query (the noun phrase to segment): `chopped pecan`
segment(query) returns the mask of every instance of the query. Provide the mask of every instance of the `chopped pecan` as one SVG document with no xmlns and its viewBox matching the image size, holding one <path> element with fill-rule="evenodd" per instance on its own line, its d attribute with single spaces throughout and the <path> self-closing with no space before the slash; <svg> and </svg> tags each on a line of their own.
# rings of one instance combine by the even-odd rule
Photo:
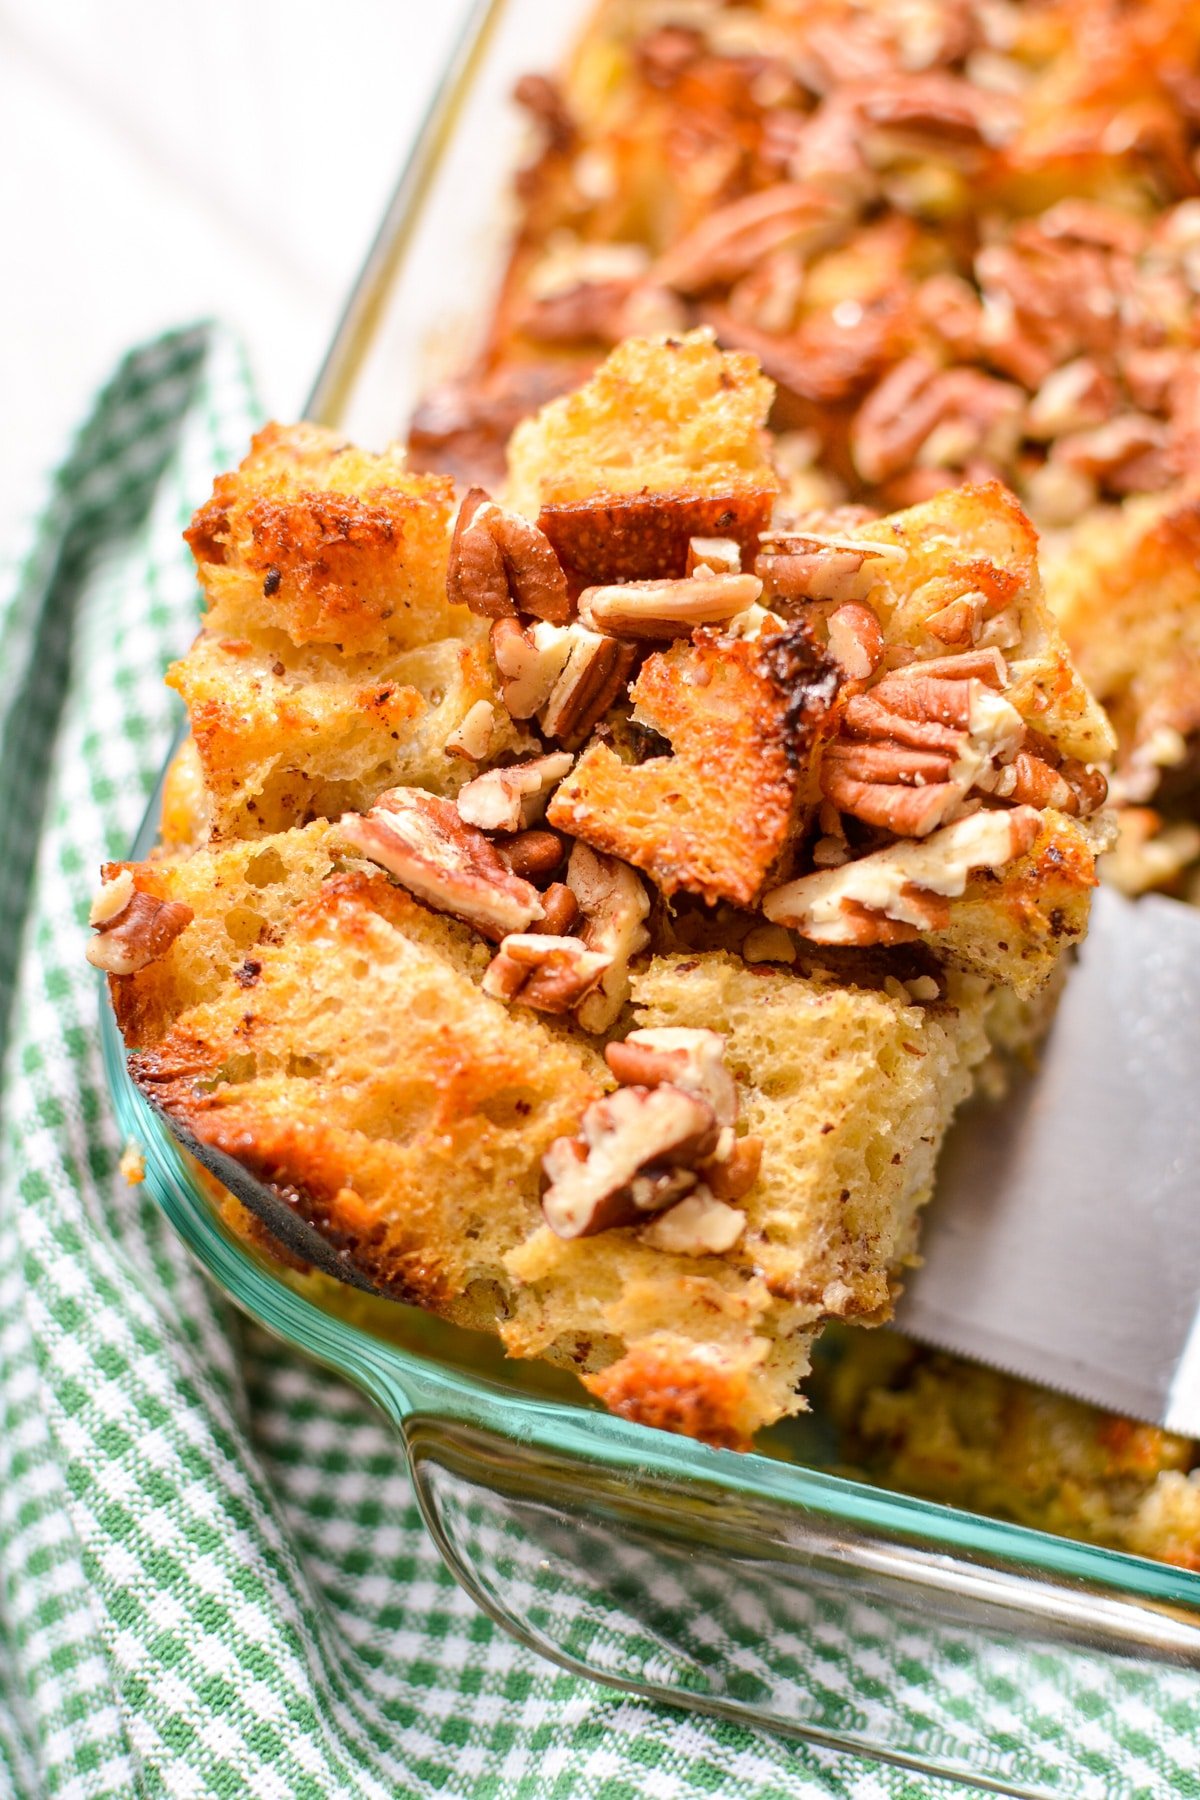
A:
<svg viewBox="0 0 1200 1800">
<path fill-rule="evenodd" d="M 571 888 L 564 883 L 555 882 L 549 885 L 543 895 L 544 917 L 536 929 L 551 935 L 563 936 L 573 931 L 580 917 L 580 909 L 577 898 Z"/>
<path fill-rule="evenodd" d="M 538 527 L 517 513 L 496 505 L 482 488 L 472 488 L 462 501 L 451 544 L 447 574 L 447 595 L 452 604 L 463 604 L 482 617 L 499 618 L 521 612 L 558 624 L 566 623 L 571 611 L 565 576 L 549 541 Z"/>
<path fill-rule="evenodd" d="M 1029 804 L 1042 808 L 1051 806 L 1074 816 L 1088 817 L 1103 805 L 1108 795 L 1108 781 L 1101 771 L 1074 758 L 1064 758 L 1048 739 L 1030 729 L 1025 734 L 1019 750 L 1010 766 L 1002 770 L 993 790 L 997 795 L 1019 804 Z"/>
<path fill-rule="evenodd" d="M 522 932 L 544 915 L 543 901 L 534 887 L 511 872 L 485 834 L 464 822 L 454 804 L 418 789 L 397 788 L 381 795 L 367 814 L 344 814 L 339 823 L 340 835 L 351 847 L 392 874 L 405 887 L 433 910 L 452 914 L 497 942 L 509 933 Z"/>
<path fill-rule="evenodd" d="M 85 949 L 89 963 L 112 976 L 134 975 L 164 954 L 195 916 L 191 908 L 181 902 L 163 901 L 136 888 L 131 870 L 126 869 L 104 882 L 93 902 L 89 920 L 97 930 Z"/>
<path fill-rule="evenodd" d="M 1009 95 L 984 91 L 964 79 L 942 71 L 930 70 L 891 74 L 873 82 L 860 103 L 861 114 L 867 124 L 935 154 L 980 152 L 1002 146 L 1019 128 L 1023 111 Z M 878 160 L 873 147 L 867 151 L 873 161 Z"/>
<path fill-rule="evenodd" d="M 761 1166 L 764 1146 L 762 1138 L 755 1134 L 735 1139 L 726 1159 L 720 1160 L 715 1158 L 702 1166 L 701 1172 L 708 1187 L 716 1198 L 725 1201 L 735 1201 L 744 1198 L 756 1182 Z"/>
<path fill-rule="evenodd" d="M 512 832 L 523 831 L 538 822 L 544 814 L 549 794 L 571 769 L 573 758 L 569 752 L 557 752 L 484 772 L 467 783 L 459 790 L 456 803 L 460 817 L 469 825 L 485 831 Z"/>
<path fill-rule="evenodd" d="M 846 208 L 838 199 L 814 184 L 783 182 L 736 199 L 710 213 L 665 252 L 655 267 L 655 277 L 661 284 L 684 294 L 695 294 L 712 287 L 728 284 L 774 251 L 789 244 L 809 253 L 826 242 L 846 223 Z"/>
<path fill-rule="evenodd" d="M 567 873 L 567 883 L 575 897 L 584 921 L 580 938 L 587 948 L 610 958 L 598 989 L 585 999 L 576 1016 L 584 1030 L 601 1033 L 609 1029 L 619 1015 L 629 993 L 629 961 L 650 942 L 645 922 L 651 902 L 642 882 L 630 865 L 578 842 L 573 845 Z"/>
<path fill-rule="evenodd" d="M 945 826 L 919 842 L 906 840 L 836 868 L 801 877 L 765 895 L 762 911 L 771 922 L 787 925 L 813 941 L 831 944 L 863 945 L 901 941 L 921 930 L 936 929 L 944 914 L 935 902 L 961 896 L 973 871 L 1001 868 L 1028 851 L 1038 836 L 1041 815 L 1029 806 L 1008 810 L 980 811 Z"/>
<path fill-rule="evenodd" d="M 718 1197 L 707 1186 L 702 1185 L 658 1215 L 639 1234 L 642 1242 L 669 1254 L 697 1257 L 722 1254 L 732 1248 L 743 1234 L 746 1222 L 745 1215 Z"/>
<path fill-rule="evenodd" d="M 611 637 L 661 641 L 688 636 L 696 625 L 725 623 L 759 599 L 763 583 L 757 575 L 696 573 L 689 577 L 600 586 L 586 589 L 579 597 L 580 620 Z"/>
<path fill-rule="evenodd" d="M 593 990 L 609 966 L 610 959 L 587 949 L 577 937 L 536 933 L 506 935 L 482 979 L 483 992 L 506 1001 L 518 1000 L 531 1008 L 554 1014 L 570 1012 Z"/>
<path fill-rule="evenodd" d="M 653 1088 L 628 1086 L 591 1104 L 582 1116 L 580 1137 L 556 1139 L 542 1160 L 547 1183 L 542 1196 L 543 1212 L 552 1231 L 562 1238 L 574 1238 L 632 1222 L 671 1203 L 696 1180 L 688 1177 L 687 1165 L 713 1152 L 719 1133 L 712 1111 L 703 1101 L 669 1084 Z M 673 1165 L 683 1165 L 683 1173 L 677 1176 Z"/>
<path fill-rule="evenodd" d="M 949 646 L 975 644 L 988 610 L 988 599 L 982 592 L 972 591 L 958 597 L 925 618 L 925 629 L 942 643 Z"/>
<path fill-rule="evenodd" d="M 1051 451 L 1051 460 L 1096 480 L 1116 493 L 1145 492 L 1168 487 L 1174 478 L 1166 452 L 1168 437 L 1167 427 L 1161 421 L 1136 413 L 1125 413 L 1094 428 L 1058 438 Z"/>
<path fill-rule="evenodd" d="M 507 866 L 517 875 L 536 884 L 550 875 L 560 866 L 566 853 L 565 843 L 560 835 L 548 829 L 533 829 L 518 832 L 509 838 L 496 840 L 495 847 Z"/>
<path fill-rule="evenodd" d="M 485 758 L 489 749 L 495 724 L 495 713 L 492 703 L 481 699 L 469 709 L 456 729 L 446 735 L 445 750 L 447 754 L 460 759 L 477 762 Z"/>
<path fill-rule="evenodd" d="M 934 467 L 962 467 L 975 457 L 1006 464 L 1015 448 L 1026 403 L 1019 388 L 967 367 L 943 369 L 922 354 L 914 354 L 895 366 L 872 391 L 856 414 L 850 443 L 856 467 L 863 480 L 877 484 L 909 468 L 915 462 Z"/>
<path fill-rule="evenodd" d="M 562 628 L 540 623 L 522 630 L 515 620 L 499 620 L 492 628 L 493 651 L 501 674 L 502 695 L 512 718 L 525 718 L 536 715 L 545 735 L 574 749 L 621 694 L 636 655 L 632 647 L 577 623 Z"/>
<path fill-rule="evenodd" d="M 666 1082 L 706 1101 L 721 1128 L 735 1125 L 738 1114 L 737 1086 L 724 1060 L 725 1040 L 719 1033 L 701 1028 L 666 1027 L 635 1030 L 622 1041 L 607 1044 L 604 1056 L 612 1073 L 621 1084 L 653 1087 Z"/>
<path fill-rule="evenodd" d="M 105 879 L 93 898 L 88 917 L 89 924 L 98 929 L 113 922 L 129 905 L 134 897 L 135 885 L 132 869 L 122 867 L 116 875 Z"/>
<path fill-rule="evenodd" d="M 850 681 L 864 681 L 874 674 L 882 659 L 884 648 L 883 634 L 876 614 L 864 603 L 853 601 L 840 605 L 830 616 L 828 622 L 828 650 Z"/>
<path fill-rule="evenodd" d="M 741 571 L 741 547 L 735 539 L 725 537 L 697 536 L 691 538 L 688 543 L 686 573 L 689 578 L 702 569 L 710 574 L 725 575 L 738 575 Z"/>
<path fill-rule="evenodd" d="M 862 600 L 879 578 L 882 566 L 889 560 L 903 560 L 906 553 L 898 547 L 885 544 L 877 545 L 847 537 L 797 529 L 771 532 L 755 562 L 755 571 L 763 580 L 773 599 L 791 602 L 818 600 Z"/>
<path fill-rule="evenodd" d="M 501 678 L 501 694 L 506 709 L 512 718 L 520 720 L 533 717 L 547 701 L 566 663 L 572 643 L 571 628 L 561 628 L 541 622 L 523 628 L 514 618 L 500 618 L 493 624 L 491 632 L 492 649 Z"/>
<path fill-rule="evenodd" d="M 1058 367 L 1049 374 L 1029 403 L 1024 424 L 1025 435 L 1035 439 L 1048 440 L 1095 426 L 1111 418 L 1116 406 L 1117 391 L 1114 381 L 1089 357 L 1079 357 Z"/>
<path fill-rule="evenodd" d="M 634 651 L 608 636 L 575 627 L 566 664 L 538 718 L 547 736 L 573 749 L 577 748 L 589 734 L 595 724 L 623 692 L 633 665 Z"/>
</svg>

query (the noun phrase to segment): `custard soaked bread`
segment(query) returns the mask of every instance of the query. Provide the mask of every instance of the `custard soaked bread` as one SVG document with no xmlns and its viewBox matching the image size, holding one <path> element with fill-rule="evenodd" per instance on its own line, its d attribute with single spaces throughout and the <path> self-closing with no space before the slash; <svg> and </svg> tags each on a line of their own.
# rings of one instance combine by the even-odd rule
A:
<svg viewBox="0 0 1200 1800">
<path fill-rule="evenodd" d="M 1040 595 L 1033 534 L 1011 495 L 987 483 L 884 520 L 781 513 L 763 425 L 772 394 L 750 357 L 724 354 L 702 334 L 625 345 L 580 393 L 553 404 L 515 442 L 513 496 L 468 492 L 451 522 L 439 485 L 315 435 L 272 428 L 192 528 L 212 606 L 199 642 L 174 679 L 215 684 L 194 707 L 199 762 L 180 765 L 165 849 L 143 865 L 109 865 L 94 911 L 93 961 L 107 969 L 135 1080 L 180 1132 L 247 1169 L 363 1285 L 499 1334 L 511 1353 L 569 1363 L 614 1411 L 734 1447 L 797 1407 L 812 1338 L 828 1319 L 886 1319 L 948 1122 L 988 1052 L 989 1016 L 1044 992 L 1059 955 L 1084 932 L 1111 733 L 1074 672 Z M 434 720 L 451 684 L 348 775 L 346 731 L 296 731 L 296 711 L 323 682 L 381 690 L 404 659 L 436 653 L 479 679 L 442 744 Z M 251 806 L 214 749 L 211 704 L 245 705 L 239 669 L 275 651 L 289 689 L 257 712 L 255 756 L 278 772 Z M 209 827 L 194 845 L 180 817 L 199 772 Z"/>
</svg>

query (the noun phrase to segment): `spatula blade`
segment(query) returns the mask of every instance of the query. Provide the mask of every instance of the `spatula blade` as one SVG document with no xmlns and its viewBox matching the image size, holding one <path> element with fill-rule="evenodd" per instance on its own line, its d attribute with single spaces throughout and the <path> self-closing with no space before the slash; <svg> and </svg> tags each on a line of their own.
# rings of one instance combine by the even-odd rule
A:
<svg viewBox="0 0 1200 1800">
<path fill-rule="evenodd" d="M 916 1339 L 1188 1436 L 1200 1436 L 1200 911 L 1154 895 L 1133 903 L 1104 888 L 1096 896 L 1090 929 L 1034 1075 L 1020 1076 L 1003 1102 L 974 1101 L 961 1115 L 942 1152 L 937 1188 L 922 1230 L 923 1265 L 908 1278 L 895 1325 Z"/>
</svg>

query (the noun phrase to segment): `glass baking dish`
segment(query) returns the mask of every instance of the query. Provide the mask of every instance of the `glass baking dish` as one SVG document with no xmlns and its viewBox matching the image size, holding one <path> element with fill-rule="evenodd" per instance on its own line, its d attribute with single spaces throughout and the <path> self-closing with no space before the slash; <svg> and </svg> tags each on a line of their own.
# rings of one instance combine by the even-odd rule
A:
<svg viewBox="0 0 1200 1800">
<path fill-rule="evenodd" d="M 1155 1715 L 1200 1736 L 1200 1575 L 876 1489 L 823 1469 L 829 1452 L 814 1421 L 768 1432 L 758 1453 L 739 1456 L 622 1421 L 594 1408 L 573 1379 L 546 1368 L 508 1363 L 492 1341 L 263 1258 L 227 1226 L 215 1189 L 130 1084 L 114 1020 L 103 1010 L 104 1062 L 121 1128 L 143 1148 L 149 1191 L 222 1291 L 265 1327 L 363 1387 L 399 1428 L 424 1518 L 450 1568 L 481 1607 L 521 1641 L 567 1668 L 633 1692 L 770 1727 L 1011 1795 L 1097 1794 L 1096 1737 L 1064 1730 L 1064 1718 L 1102 1720 L 1140 1696 L 1152 1738 Z M 421 391 L 465 359 L 499 279 L 512 217 L 505 184 L 521 148 L 521 127 L 508 98 L 518 73 L 559 62 L 582 24 L 583 10 L 556 0 L 493 0 L 474 9 L 315 387 L 308 414 L 375 446 L 400 432 Z M 157 799 L 132 852 L 143 856 L 157 835 Z M 1105 1795 L 1156 1791 L 1103 1778 Z"/>
</svg>

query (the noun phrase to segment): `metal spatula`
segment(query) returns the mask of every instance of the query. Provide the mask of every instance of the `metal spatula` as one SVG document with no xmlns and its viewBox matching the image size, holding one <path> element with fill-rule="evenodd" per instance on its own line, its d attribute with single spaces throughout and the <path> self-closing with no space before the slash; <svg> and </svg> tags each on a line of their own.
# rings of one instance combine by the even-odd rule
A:
<svg viewBox="0 0 1200 1800">
<path fill-rule="evenodd" d="M 1095 897 L 1090 933 L 1070 978 L 1036 1073 L 1020 1077 L 1004 1102 L 974 1101 L 960 1116 L 942 1152 L 936 1194 L 922 1227 L 922 1266 L 912 1274 L 895 1325 L 914 1338 L 1186 1435 L 1200 1437 L 1200 911 L 1158 896 L 1131 902 L 1104 888 Z"/>
</svg>

